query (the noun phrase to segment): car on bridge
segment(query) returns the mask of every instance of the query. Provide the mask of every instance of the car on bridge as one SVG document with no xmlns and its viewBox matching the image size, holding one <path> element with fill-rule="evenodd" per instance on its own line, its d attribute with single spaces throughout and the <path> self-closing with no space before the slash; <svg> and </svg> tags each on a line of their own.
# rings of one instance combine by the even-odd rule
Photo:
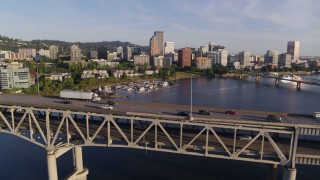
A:
<svg viewBox="0 0 320 180">
<path fill-rule="evenodd" d="M 207 110 L 200 109 L 198 112 L 199 114 L 206 115 L 212 115 L 213 113 Z"/>
<path fill-rule="evenodd" d="M 314 112 L 313 117 L 319 120 L 320 120 L 320 112 Z"/>
<path fill-rule="evenodd" d="M 117 105 L 117 103 L 113 101 L 107 101 L 106 105 L 107 104 L 113 106 Z"/>
<path fill-rule="evenodd" d="M 189 116 L 191 115 L 187 112 L 183 111 L 179 112 L 178 111 L 177 116 Z"/>
<path fill-rule="evenodd" d="M 113 108 L 114 107 L 108 104 L 103 104 L 99 106 L 101 107 L 99 108 L 103 109 L 112 110 Z"/>
<path fill-rule="evenodd" d="M 238 112 L 236 112 L 232 110 L 229 110 L 225 112 L 225 114 L 232 115 L 238 115 Z"/>
<path fill-rule="evenodd" d="M 280 116 L 271 114 L 272 115 L 269 115 L 267 116 L 267 120 L 270 122 L 280 122 L 278 123 L 282 122 L 282 118 Z"/>
<path fill-rule="evenodd" d="M 238 140 L 249 141 L 253 140 L 251 139 L 253 138 L 249 135 L 241 135 L 237 137 Z"/>
<path fill-rule="evenodd" d="M 61 102 L 64 104 L 71 104 L 73 103 L 69 100 L 65 100 Z"/>
</svg>

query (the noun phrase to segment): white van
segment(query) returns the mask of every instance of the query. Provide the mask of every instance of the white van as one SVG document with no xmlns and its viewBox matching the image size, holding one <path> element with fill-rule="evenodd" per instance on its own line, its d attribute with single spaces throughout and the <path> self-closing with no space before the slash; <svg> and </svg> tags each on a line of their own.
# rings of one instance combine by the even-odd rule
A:
<svg viewBox="0 0 320 180">
<path fill-rule="evenodd" d="M 320 120 L 320 112 L 314 112 L 313 117 Z"/>
</svg>

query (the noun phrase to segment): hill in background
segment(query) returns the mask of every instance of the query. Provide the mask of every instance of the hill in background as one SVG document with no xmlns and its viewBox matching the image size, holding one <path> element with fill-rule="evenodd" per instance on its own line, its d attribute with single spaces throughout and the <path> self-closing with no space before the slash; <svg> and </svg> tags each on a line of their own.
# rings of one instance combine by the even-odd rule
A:
<svg viewBox="0 0 320 180">
<path fill-rule="evenodd" d="M 18 52 L 19 47 L 20 48 L 34 48 L 38 50 L 43 49 L 48 50 L 50 45 L 57 45 L 61 49 L 62 53 L 68 53 L 69 49 L 70 46 L 74 44 L 78 44 L 84 54 L 89 51 L 96 50 L 101 47 L 105 48 L 106 49 L 111 52 L 116 52 L 118 47 L 124 47 L 128 46 L 133 47 L 141 47 L 142 51 L 146 52 L 148 51 L 148 47 L 146 46 L 142 46 L 130 43 L 131 42 L 112 41 L 90 42 L 68 42 L 56 40 L 39 40 L 25 41 L 20 39 L 16 39 L 5 36 L 0 35 L 0 50 Z"/>
</svg>

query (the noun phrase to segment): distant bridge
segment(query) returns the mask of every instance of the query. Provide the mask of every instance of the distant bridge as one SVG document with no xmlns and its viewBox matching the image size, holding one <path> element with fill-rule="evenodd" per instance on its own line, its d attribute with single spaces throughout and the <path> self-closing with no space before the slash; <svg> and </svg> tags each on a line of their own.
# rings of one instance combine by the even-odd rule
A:
<svg viewBox="0 0 320 180">
<path fill-rule="evenodd" d="M 258 83 L 260 82 L 260 77 L 275 79 L 275 86 L 279 86 L 279 82 L 280 80 L 284 80 L 297 83 L 297 89 L 300 90 L 301 88 L 301 84 L 306 84 L 320 86 L 320 79 L 312 78 L 307 78 L 298 76 L 288 77 L 283 76 L 276 73 L 268 72 L 270 73 L 254 72 L 236 72 L 236 74 L 238 74 L 240 79 L 241 79 L 245 76 L 254 76 L 255 78 L 255 82 Z"/>
<path fill-rule="evenodd" d="M 48 176 L 50 180 L 58 180 L 58 175 L 56 159 L 69 150 L 74 150 L 75 170 L 68 179 L 74 179 L 85 180 L 89 171 L 83 166 L 82 153 L 82 146 L 91 146 L 114 147 L 132 148 L 190 155 L 264 163 L 270 164 L 273 169 L 269 174 L 275 179 L 277 165 L 285 166 L 283 180 L 294 180 L 296 176 L 296 164 L 320 165 L 320 126 L 312 125 L 277 123 L 236 120 L 228 120 L 204 118 L 194 118 L 188 121 L 183 117 L 129 112 L 125 115 L 100 114 L 96 113 L 72 111 L 15 106 L 6 106 L 0 105 L 0 132 L 12 134 L 44 148 L 47 150 Z M 310 138 L 316 140 L 301 140 Z"/>
</svg>

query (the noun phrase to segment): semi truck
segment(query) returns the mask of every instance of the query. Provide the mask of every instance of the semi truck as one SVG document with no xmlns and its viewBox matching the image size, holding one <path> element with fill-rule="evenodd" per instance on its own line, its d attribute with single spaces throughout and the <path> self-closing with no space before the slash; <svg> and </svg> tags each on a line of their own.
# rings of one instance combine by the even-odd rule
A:
<svg viewBox="0 0 320 180">
<path fill-rule="evenodd" d="M 60 98 L 67 99 L 76 99 L 81 100 L 92 101 L 99 102 L 101 99 L 96 93 L 92 92 L 77 91 L 69 90 L 61 90 L 60 93 Z"/>
</svg>

